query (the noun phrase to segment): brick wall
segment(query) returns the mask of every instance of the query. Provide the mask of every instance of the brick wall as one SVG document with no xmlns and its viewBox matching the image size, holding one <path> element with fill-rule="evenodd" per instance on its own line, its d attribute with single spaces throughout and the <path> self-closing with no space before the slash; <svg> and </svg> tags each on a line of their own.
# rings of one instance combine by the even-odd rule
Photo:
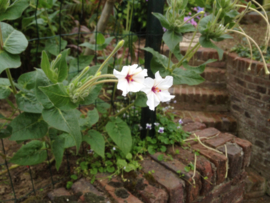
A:
<svg viewBox="0 0 270 203">
<path fill-rule="evenodd" d="M 270 98 L 270 76 L 264 74 L 263 63 L 255 62 L 252 63 L 251 71 L 247 71 L 249 64 L 249 59 L 240 58 L 235 54 L 231 53 L 226 55 L 227 79 L 227 87 L 230 94 L 230 98 L 231 102 L 230 107 L 231 112 L 238 122 L 238 136 L 245 139 L 249 140 L 253 145 L 251 165 L 254 168 L 270 181 L 270 175 L 269 171 L 270 167 Z"/>
</svg>

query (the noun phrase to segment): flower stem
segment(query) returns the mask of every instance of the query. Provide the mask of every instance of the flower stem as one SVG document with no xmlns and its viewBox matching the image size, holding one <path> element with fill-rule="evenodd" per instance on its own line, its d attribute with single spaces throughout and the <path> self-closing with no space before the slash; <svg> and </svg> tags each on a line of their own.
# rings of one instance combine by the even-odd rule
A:
<svg viewBox="0 0 270 203">
<path fill-rule="evenodd" d="M 17 91 L 13 82 L 13 80 L 9 69 L 6 69 L 6 73 L 10 82 L 13 92 L 14 95 L 18 94 L 17 93 Z"/>
<path fill-rule="evenodd" d="M 231 29 L 227 30 L 227 32 L 233 32 L 243 35 L 251 40 L 257 48 L 260 53 L 261 56 L 263 61 L 265 72 L 266 75 L 269 75 L 270 73 L 267 67 L 266 61 L 265 60 L 264 55 L 263 55 L 261 50 L 257 43 L 249 36 L 244 33 L 234 30 L 229 30 Z"/>
<path fill-rule="evenodd" d="M 254 60 L 253 59 L 253 52 L 251 43 L 249 38 L 247 36 L 246 38 L 249 46 L 250 52 L 250 56 L 251 60 Z M 249 64 L 248 71 L 252 70 L 251 69 L 251 66 L 252 62 L 253 61 L 250 61 L 250 66 Z M 245 34 L 246 34 L 244 30 L 239 26 L 237 27 Z"/>
<path fill-rule="evenodd" d="M 112 56 L 124 45 L 124 40 L 120 40 L 122 41 L 119 41 L 117 45 L 111 53 L 101 65 L 97 71 L 96 74 L 97 75 L 102 69 Z"/>
<path fill-rule="evenodd" d="M 93 78 L 92 78 L 83 85 L 83 86 L 79 88 L 79 92 L 81 92 L 91 86 L 92 86 L 92 82 L 93 83 L 97 80 L 102 78 L 106 78 L 110 77 L 113 78 L 117 78 L 112 74 L 106 74 L 98 76 L 97 76 Z"/>
<path fill-rule="evenodd" d="M 95 85 L 105 83 L 114 82 L 118 82 L 118 80 L 101 80 L 103 81 L 99 81 L 92 84 L 93 85 Z"/>
</svg>

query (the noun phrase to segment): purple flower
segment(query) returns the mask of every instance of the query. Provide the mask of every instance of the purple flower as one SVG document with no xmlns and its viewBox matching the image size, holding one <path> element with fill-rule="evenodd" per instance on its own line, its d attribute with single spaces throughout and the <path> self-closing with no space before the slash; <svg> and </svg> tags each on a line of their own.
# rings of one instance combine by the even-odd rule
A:
<svg viewBox="0 0 270 203">
<path fill-rule="evenodd" d="M 205 10 L 203 9 L 205 8 L 200 7 L 196 7 L 197 14 L 198 13 Z"/>
<path fill-rule="evenodd" d="M 174 99 L 173 103 L 177 103 L 176 99 L 175 101 Z"/>
<path fill-rule="evenodd" d="M 167 30 L 167 29 L 163 27 L 163 31 L 166 32 Z"/>
<path fill-rule="evenodd" d="M 151 130 L 152 126 L 152 124 L 146 123 L 146 129 L 147 129 Z"/>
<path fill-rule="evenodd" d="M 164 134 L 164 127 L 160 127 L 158 131 L 158 132 L 162 134 L 163 132 Z"/>
<path fill-rule="evenodd" d="M 180 125 L 184 124 L 183 123 L 182 119 L 180 119 L 179 122 Z"/>
<path fill-rule="evenodd" d="M 186 23 L 189 23 L 196 27 L 197 26 L 197 22 L 193 19 L 189 20 L 191 18 L 188 16 L 186 17 L 184 17 L 184 21 L 189 21 Z"/>
</svg>

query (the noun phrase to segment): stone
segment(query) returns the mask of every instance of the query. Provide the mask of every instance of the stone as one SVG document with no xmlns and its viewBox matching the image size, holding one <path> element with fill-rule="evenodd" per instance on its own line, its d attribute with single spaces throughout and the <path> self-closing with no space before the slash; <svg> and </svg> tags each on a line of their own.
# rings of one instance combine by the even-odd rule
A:
<svg viewBox="0 0 270 203">
<path fill-rule="evenodd" d="M 197 171 L 194 177 L 194 184 L 192 179 L 193 175 L 193 171 L 186 172 L 185 169 L 186 165 L 176 159 L 172 159 L 163 153 L 156 153 L 153 155 L 151 155 L 151 159 L 152 158 L 156 161 L 172 171 L 179 175 L 181 179 L 185 181 L 186 203 L 190 203 L 197 199 L 198 196 L 202 186 L 200 175 L 199 175 Z M 161 155 L 163 156 L 163 160 L 161 161 L 158 160 L 158 156 Z"/>
<path fill-rule="evenodd" d="M 226 145 L 222 146 L 218 147 L 217 149 L 225 154 L 225 146 L 227 147 L 227 156 L 229 160 L 229 167 L 228 174 L 229 178 L 233 178 L 238 175 L 241 171 L 243 159 L 243 152 L 242 148 L 237 145 L 238 144 L 232 143 L 227 143 Z"/>
<path fill-rule="evenodd" d="M 49 199 L 53 201 L 55 198 L 63 197 L 65 198 L 71 196 L 70 192 L 68 191 L 63 187 L 55 189 L 54 190 L 48 193 L 48 195 Z"/>
<path fill-rule="evenodd" d="M 156 162 L 150 159 L 145 159 L 142 163 L 143 170 L 145 174 L 149 179 L 153 179 L 159 184 L 163 186 L 168 191 L 169 197 L 169 203 L 184 203 L 185 201 L 185 182 L 182 180 L 175 174 L 167 169 L 163 166 Z M 149 171 L 154 171 L 154 173 L 149 174 Z"/>
</svg>

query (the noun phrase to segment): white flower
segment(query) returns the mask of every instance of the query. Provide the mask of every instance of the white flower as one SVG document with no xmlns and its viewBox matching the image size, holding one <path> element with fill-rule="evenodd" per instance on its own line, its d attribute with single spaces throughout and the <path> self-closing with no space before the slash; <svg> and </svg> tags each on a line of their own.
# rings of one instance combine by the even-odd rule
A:
<svg viewBox="0 0 270 203">
<path fill-rule="evenodd" d="M 155 73 L 155 79 L 149 78 L 149 77 L 145 79 L 144 85 L 146 87 L 141 90 L 146 93 L 148 98 L 147 103 L 150 109 L 154 111 L 155 107 L 159 105 L 160 102 L 167 102 L 174 98 L 176 96 L 170 94 L 168 90 L 173 84 L 173 77 L 171 76 L 166 76 L 164 80 L 161 76 L 160 77 L 159 71 Z"/>
<path fill-rule="evenodd" d="M 181 125 L 183 124 L 183 120 L 181 118 L 179 121 L 180 126 Z"/>
<path fill-rule="evenodd" d="M 159 123 L 155 122 L 154 124 L 155 126 L 159 126 Z"/>
<path fill-rule="evenodd" d="M 145 78 L 147 75 L 147 71 L 145 68 L 144 70 L 136 64 L 129 66 L 123 66 L 122 71 L 120 72 L 114 69 L 113 73 L 116 78 L 118 78 L 118 83 L 117 88 L 123 91 L 123 96 L 127 96 L 125 95 L 129 92 L 139 92 L 144 86 L 144 82 Z"/>
<path fill-rule="evenodd" d="M 113 148 L 114 152 L 116 149 L 114 146 Z"/>
<path fill-rule="evenodd" d="M 152 126 L 152 124 L 146 123 L 146 129 L 147 129 L 151 130 Z"/>
<path fill-rule="evenodd" d="M 158 131 L 158 132 L 162 134 L 163 132 L 164 134 L 164 127 L 160 127 Z"/>
</svg>

